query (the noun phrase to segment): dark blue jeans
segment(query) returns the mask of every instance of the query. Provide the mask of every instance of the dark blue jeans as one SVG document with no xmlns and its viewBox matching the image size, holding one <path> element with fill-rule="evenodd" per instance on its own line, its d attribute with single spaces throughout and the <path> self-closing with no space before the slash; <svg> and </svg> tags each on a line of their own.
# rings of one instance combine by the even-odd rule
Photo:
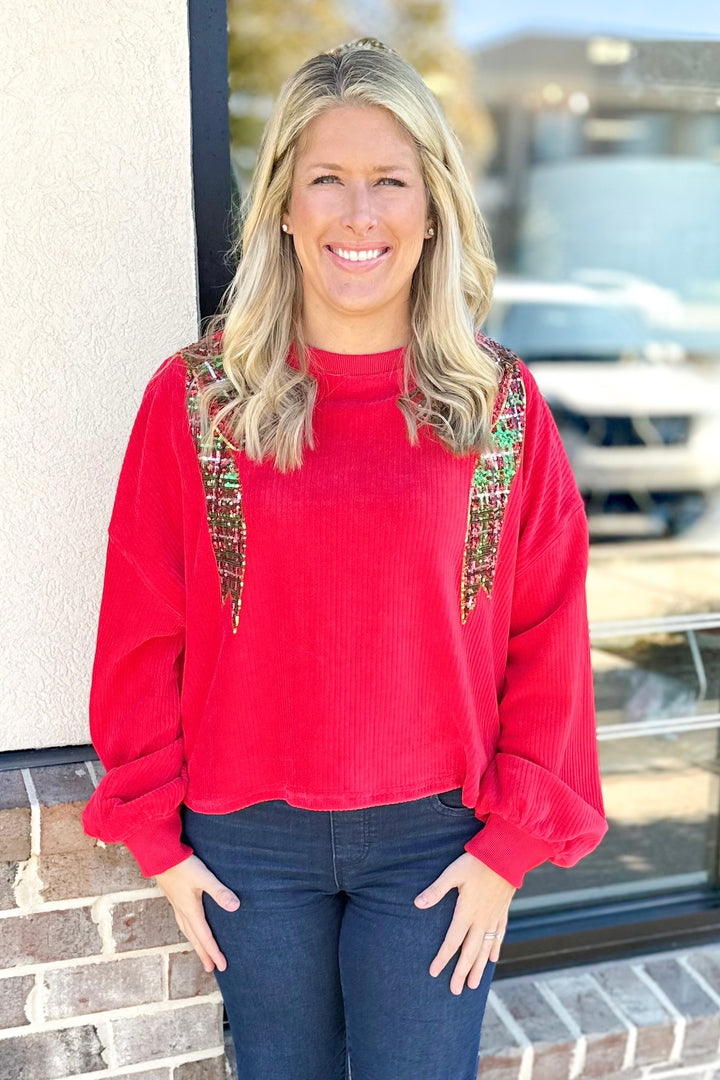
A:
<svg viewBox="0 0 720 1080">
<path fill-rule="evenodd" d="M 495 965 L 488 961 L 479 987 L 453 994 L 449 987 L 460 949 L 435 979 L 428 971 L 450 925 L 459 892 L 453 888 L 433 907 L 422 910 L 412 902 L 464 850 L 464 843 L 483 826 L 456 790 L 415 800 L 352 810 L 322 811 L 293 807 L 283 800 L 264 801 L 225 815 L 204 815 L 182 806 L 184 838 L 213 873 L 242 899 L 240 909 L 228 913 L 203 893 L 205 916 L 229 966 L 215 975 L 228 1013 L 241 1080 L 476 1080 L 482 1020 Z"/>
</svg>

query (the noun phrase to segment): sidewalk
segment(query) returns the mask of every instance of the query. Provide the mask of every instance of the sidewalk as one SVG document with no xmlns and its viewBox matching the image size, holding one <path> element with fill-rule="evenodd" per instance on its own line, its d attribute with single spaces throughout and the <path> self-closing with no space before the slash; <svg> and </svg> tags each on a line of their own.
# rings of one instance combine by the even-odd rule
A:
<svg viewBox="0 0 720 1080">
<path fill-rule="evenodd" d="M 477 1080 L 651 1080 L 720 1080 L 720 946 L 711 945 L 660 953 L 525 976 L 493 980 L 483 1024 Z M 238 1080 L 230 1035 L 225 1038 L 227 1080 Z"/>
</svg>

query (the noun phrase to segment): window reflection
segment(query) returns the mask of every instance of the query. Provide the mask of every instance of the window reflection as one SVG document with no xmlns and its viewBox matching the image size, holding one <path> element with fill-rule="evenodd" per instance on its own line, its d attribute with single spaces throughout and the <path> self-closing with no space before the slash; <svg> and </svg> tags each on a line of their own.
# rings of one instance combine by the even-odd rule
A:
<svg viewBox="0 0 720 1080">
<path fill-rule="evenodd" d="M 474 47 L 452 36 L 459 8 L 466 31 L 482 14 L 469 4 L 424 5 L 366 0 L 354 9 L 319 0 L 302 34 L 267 5 L 229 2 L 232 154 L 239 193 L 250 173 L 262 125 L 281 80 L 303 55 L 370 33 L 397 47 L 424 74 L 459 133 L 478 199 L 493 238 L 499 278 L 484 331 L 516 351 L 528 364 L 552 410 L 586 505 L 591 538 L 588 587 L 600 746 L 610 831 L 600 848 L 568 873 L 547 863 L 530 874 L 512 911 L 718 882 L 720 630 L 720 85 L 715 42 L 632 40 L 623 35 L 513 33 Z"/>
<path fill-rule="evenodd" d="M 609 38 L 566 39 L 519 36 L 479 51 L 477 86 L 498 128 L 500 150 L 478 187 L 497 247 L 500 272 L 487 330 L 528 361 L 554 413 L 585 501 L 593 540 L 710 536 L 720 517 L 720 101 L 712 47 L 706 44 L 635 42 Z"/>
<path fill-rule="evenodd" d="M 665 619 L 603 623 L 590 627 L 604 801 L 610 827 L 603 844 L 570 872 L 547 864 L 532 872 L 513 908 L 518 911 L 594 898 L 632 896 L 714 884 L 717 875 L 718 809 L 720 802 L 720 624 L 719 618 L 688 615 Z"/>
<path fill-rule="evenodd" d="M 712 48 L 706 44 L 519 38 L 480 51 L 478 88 L 498 128 L 498 151 L 477 189 L 496 244 L 499 274 L 487 331 L 525 358 L 551 408 L 586 504 L 592 544 L 588 591 L 601 762 L 609 831 L 601 847 L 569 872 L 547 864 L 530 874 L 514 912 L 718 884 L 720 671 L 720 97 Z"/>
</svg>

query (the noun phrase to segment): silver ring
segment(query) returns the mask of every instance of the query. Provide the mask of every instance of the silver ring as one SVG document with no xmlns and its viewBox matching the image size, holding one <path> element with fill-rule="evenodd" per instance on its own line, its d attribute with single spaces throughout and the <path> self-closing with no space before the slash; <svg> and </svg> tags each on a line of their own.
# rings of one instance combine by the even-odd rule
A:
<svg viewBox="0 0 720 1080">
<path fill-rule="evenodd" d="M 500 936 L 500 934 L 496 932 L 487 932 L 483 934 L 484 939 L 494 939 Z"/>
</svg>

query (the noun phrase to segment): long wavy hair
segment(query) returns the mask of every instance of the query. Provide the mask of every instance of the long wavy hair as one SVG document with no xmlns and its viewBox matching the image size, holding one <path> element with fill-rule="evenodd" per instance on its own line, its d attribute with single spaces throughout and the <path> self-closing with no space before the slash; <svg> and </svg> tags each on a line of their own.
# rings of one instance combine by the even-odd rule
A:
<svg viewBox="0 0 720 1080">
<path fill-rule="evenodd" d="M 309 372 L 302 326 L 303 280 L 291 235 L 281 232 L 281 215 L 288 210 L 297 147 L 307 126 L 324 111 L 339 106 L 375 106 L 388 110 L 410 136 L 418 155 L 435 232 L 433 241 L 426 241 L 411 283 L 410 339 L 405 350 L 402 392 L 396 403 L 405 418 L 410 444 L 418 443 L 418 426 L 427 424 L 454 455 L 491 450 L 490 426 L 499 375 L 496 361 L 482 347 L 478 332 L 490 305 L 496 269 L 488 230 L 476 203 L 459 144 L 438 103 L 418 72 L 395 51 L 366 37 L 308 59 L 283 84 L 262 140 L 249 192 L 241 205 L 237 234 L 232 247 L 238 266 L 216 315 L 210 319 L 199 344 L 203 347 L 222 330 L 222 377 L 202 388 L 198 397 L 202 442 L 208 447 L 219 424 L 235 446 L 257 462 L 270 455 L 281 472 L 301 466 L 304 438 L 313 449 L 312 414 L 318 383 Z M 299 367 L 286 362 L 293 342 Z"/>
</svg>

